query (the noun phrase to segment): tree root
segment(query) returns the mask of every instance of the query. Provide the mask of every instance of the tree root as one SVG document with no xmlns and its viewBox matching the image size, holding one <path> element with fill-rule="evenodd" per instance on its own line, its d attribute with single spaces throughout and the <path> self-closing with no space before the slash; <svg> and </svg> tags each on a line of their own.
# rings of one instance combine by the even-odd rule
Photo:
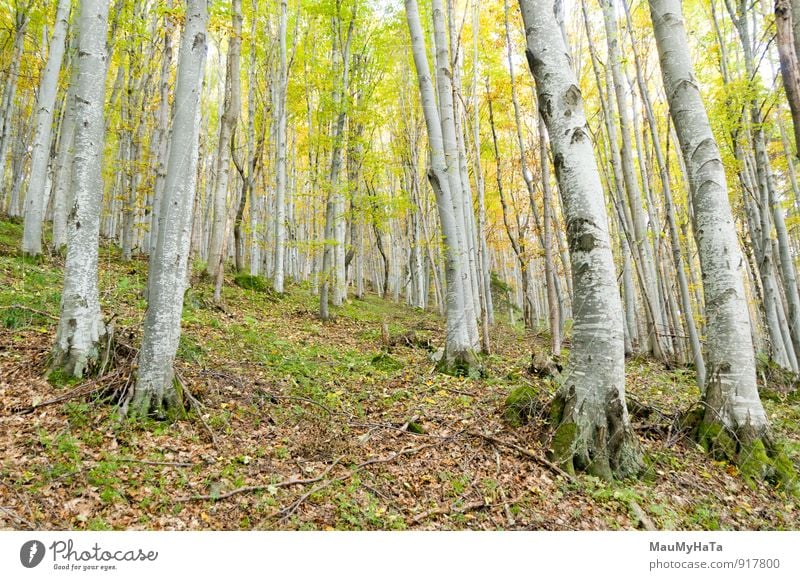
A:
<svg viewBox="0 0 800 580">
<path fill-rule="evenodd" d="M 572 388 L 567 391 L 562 389 L 555 397 L 550 407 L 550 424 L 555 426 L 549 451 L 548 458 L 567 473 L 573 475 L 578 471 L 583 471 L 607 481 L 638 475 L 642 469 L 640 450 L 631 426 L 623 421 L 623 403 L 616 398 L 615 393 L 611 393 L 596 421 L 587 420 L 592 415 L 576 407 L 576 399 Z"/>
</svg>

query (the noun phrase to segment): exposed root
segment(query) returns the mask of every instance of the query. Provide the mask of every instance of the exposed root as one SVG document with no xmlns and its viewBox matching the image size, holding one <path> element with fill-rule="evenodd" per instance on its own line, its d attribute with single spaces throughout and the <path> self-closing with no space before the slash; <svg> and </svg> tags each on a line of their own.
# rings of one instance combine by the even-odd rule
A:
<svg viewBox="0 0 800 580">
<path fill-rule="evenodd" d="M 555 426 L 550 447 L 549 458 L 567 473 L 574 475 L 576 471 L 584 471 L 608 481 L 637 475 L 642 469 L 640 451 L 631 427 L 623 418 L 623 403 L 611 392 L 603 408 L 595 409 L 591 412 L 577 406 L 573 388 L 566 392 L 563 388 L 556 396 L 551 405 L 550 424 Z"/>
</svg>

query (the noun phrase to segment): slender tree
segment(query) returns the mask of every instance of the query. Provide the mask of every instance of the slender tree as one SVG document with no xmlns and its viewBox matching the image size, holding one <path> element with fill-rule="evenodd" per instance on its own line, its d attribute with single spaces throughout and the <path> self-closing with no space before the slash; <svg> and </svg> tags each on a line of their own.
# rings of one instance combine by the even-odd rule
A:
<svg viewBox="0 0 800 580">
<path fill-rule="evenodd" d="M 159 416 L 168 408 L 180 402 L 179 392 L 175 389 L 173 365 L 179 342 L 189 249 L 191 239 L 193 210 L 196 190 L 200 120 L 199 102 L 207 49 L 207 27 L 208 15 L 207 0 L 187 0 L 185 23 L 181 39 L 171 137 L 166 177 L 159 215 L 158 235 L 148 280 L 148 306 L 144 324 L 144 332 L 139 358 L 138 376 L 129 411 L 133 416 L 144 416 L 152 412 Z"/>
<path fill-rule="evenodd" d="M 445 248 L 446 304 L 446 327 L 445 345 L 440 366 L 445 371 L 468 372 L 476 363 L 473 344 L 470 338 L 465 312 L 464 275 L 464 262 L 456 222 L 458 212 L 463 216 L 463 212 L 455 211 L 450 187 L 449 168 L 445 159 L 445 151 L 442 127 L 427 56 L 426 47 L 416 0 L 405 0 L 405 12 L 410 33 L 412 54 L 416 70 L 423 111 L 427 128 L 430 153 L 430 166 L 428 177 L 435 195 Z"/>
<path fill-rule="evenodd" d="M 40 81 L 37 103 L 36 137 L 33 146 L 31 166 L 31 175 L 26 196 L 24 222 L 23 253 L 34 256 L 42 254 L 42 225 L 44 220 L 46 179 L 49 160 L 54 110 L 56 101 L 59 74 L 65 50 L 65 44 L 71 0 L 59 0 L 54 28 L 50 41 L 48 59 Z"/>
<path fill-rule="evenodd" d="M 225 93 L 223 114 L 221 119 L 217 155 L 216 178 L 213 201 L 213 218 L 207 265 L 207 271 L 212 279 L 216 279 L 224 265 L 225 256 L 224 251 L 228 230 L 229 215 L 228 202 L 228 193 L 231 169 L 231 142 L 240 114 L 241 105 L 240 98 L 240 61 L 242 26 L 241 0 L 232 0 L 232 29 L 229 41 L 226 68 Z"/>
</svg>

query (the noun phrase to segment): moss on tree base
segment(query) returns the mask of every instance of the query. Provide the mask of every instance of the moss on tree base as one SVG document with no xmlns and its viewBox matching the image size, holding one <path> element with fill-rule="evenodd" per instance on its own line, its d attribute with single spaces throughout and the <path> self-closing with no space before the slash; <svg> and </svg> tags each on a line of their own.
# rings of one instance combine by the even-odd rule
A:
<svg viewBox="0 0 800 580">
<path fill-rule="evenodd" d="M 749 486 L 754 487 L 758 481 L 765 481 L 794 495 L 800 495 L 800 486 L 796 467 L 787 455 L 783 446 L 780 442 L 772 440 L 768 434 L 759 435 L 754 433 L 749 429 L 741 429 L 737 434 L 718 422 L 703 420 L 697 427 L 696 438 L 703 448 L 717 459 L 734 463 Z"/>
<path fill-rule="evenodd" d="M 143 389 L 135 390 L 131 401 L 125 413 L 129 417 L 135 419 L 153 418 L 159 420 L 174 420 L 187 417 L 184 405 L 183 388 L 179 381 L 174 380 L 171 389 L 165 389 L 160 393 Z"/>
<path fill-rule="evenodd" d="M 578 471 L 583 471 L 607 481 L 638 475 L 642 469 L 640 452 L 634 435 L 629 425 L 623 424 L 620 404 L 611 397 L 604 409 L 604 420 L 597 424 L 582 420 L 586 418 L 575 412 L 570 393 L 560 392 L 554 399 L 550 407 L 550 423 L 555 426 L 548 455 L 550 459 L 568 473 L 573 475 Z"/>
<path fill-rule="evenodd" d="M 52 373 L 56 372 L 64 376 L 80 379 L 90 376 L 95 372 L 99 365 L 100 353 L 99 344 L 86 353 L 79 353 L 74 350 L 65 351 L 57 344 L 52 351 L 47 373 L 48 375 Z"/>
<path fill-rule="evenodd" d="M 453 353 L 446 349 L 442 357 L 437 363 L 436 368 L 437 372 L 453 376 L 479 378 L 483 375 L 483 370 L 474 351 L 470 349 Z"/>
</svg>

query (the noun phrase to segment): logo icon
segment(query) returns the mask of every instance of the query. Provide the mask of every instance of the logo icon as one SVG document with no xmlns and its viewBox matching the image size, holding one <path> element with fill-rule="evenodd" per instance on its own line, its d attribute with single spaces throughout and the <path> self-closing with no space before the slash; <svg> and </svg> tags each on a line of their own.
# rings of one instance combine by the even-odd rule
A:
<svg viewBox="0 0 800 580">
<path fill-rule="evenodd" d="M 23 544 L 20 550 L 20 560 L 23 566 L 27 568 L 33 568 L 39 565 L 45 556 L 45 547 L 43 543 L 37 540 L 30 540 Z"/>
</svg>

